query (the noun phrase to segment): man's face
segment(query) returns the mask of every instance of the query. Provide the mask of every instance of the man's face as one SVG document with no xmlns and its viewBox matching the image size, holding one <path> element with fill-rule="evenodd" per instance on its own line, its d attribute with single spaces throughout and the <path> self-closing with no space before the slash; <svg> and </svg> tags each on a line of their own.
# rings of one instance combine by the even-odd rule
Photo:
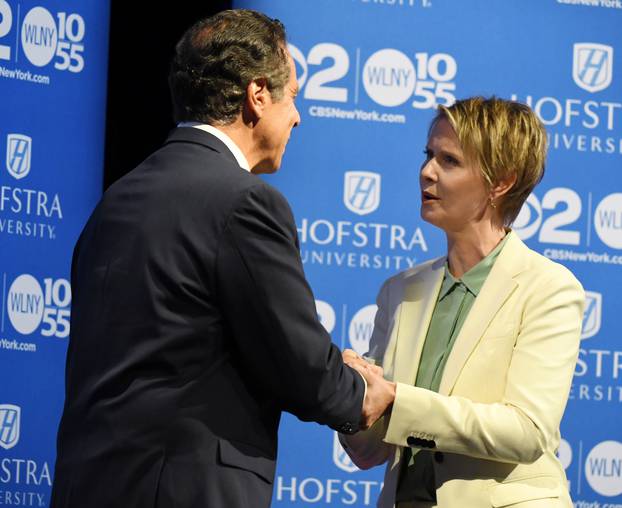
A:
<svg viewBox="0 0 622 508">
<path fill-rule="evenodd" d="M 260 130 L 259 141 L 262 155 L 260 163 L 253 168 L 254 173 L 273 173 L 280 167 L 283 155 L 292 129 L 300 123 L 300 116 L 295 105 L 295 98 L 298 92 L 298 85 L 294 61 L 288 51 L 288 62 L 290 69 L 290 78 L 283 91 L 283 95 L 279 101 L 273 101 L 270 96 L 262 117 L 257 126 Z"/>
</svg>

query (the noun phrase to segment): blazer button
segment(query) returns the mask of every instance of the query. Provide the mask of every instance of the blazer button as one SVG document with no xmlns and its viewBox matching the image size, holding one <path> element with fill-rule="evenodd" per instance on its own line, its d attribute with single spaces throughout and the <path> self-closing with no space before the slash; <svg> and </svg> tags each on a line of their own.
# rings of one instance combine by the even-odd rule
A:
<svg viewBox="0 0 622 508">
<path fill-rule="evenodd" d="M 444 459 L 444 456 L 442 452 L 435 452 L 434 455 L 434 459 L 436 463 L 443 463 Z"/>
<path fill-rule="evenodd" d="M 426 444 L 428 448 L 435 448 L 436 446 L 436 444 L 434 440 L 428 440 Z"/>
<path fill-rule="evenodd" d="M 423 439 L 411 436 L 410 435 L 407 439 L 407 444 L 410 446 L 425 447 L 425 442 Z"/>
</svg>

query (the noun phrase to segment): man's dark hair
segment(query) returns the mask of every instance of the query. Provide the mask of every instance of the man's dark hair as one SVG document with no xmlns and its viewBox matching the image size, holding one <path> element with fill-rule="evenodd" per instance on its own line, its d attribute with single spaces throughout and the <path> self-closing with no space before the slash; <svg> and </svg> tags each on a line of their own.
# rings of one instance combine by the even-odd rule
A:
<svg viewBox="0 0 622 508">
<path fill-rule="evenodd" d="M 241 9 L 223 11 L 209 18 L 199 21 L 188 30 L 177 44 L 169 75 L 169 84 L 172 97 L 175 121 L 196 121 L 217 125 L 231 124 L 241 111 L 248 84 L 254 80 L 264 79 L 274 100 L 280 100 L 290 73 L 286 49 L 286 33 L 282 23 L 256 11 Z"/>
</svg>

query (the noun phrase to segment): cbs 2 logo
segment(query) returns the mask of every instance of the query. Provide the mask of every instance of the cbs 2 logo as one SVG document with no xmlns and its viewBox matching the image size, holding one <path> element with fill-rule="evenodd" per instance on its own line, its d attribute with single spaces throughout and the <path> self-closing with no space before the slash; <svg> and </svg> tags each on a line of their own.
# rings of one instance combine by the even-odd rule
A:
<svg viewBox="0 0 622 508">
<path fill-rule="evenodd" d="M 21 37 L 22 49 L 28 60 L 37 67 L 42 67 L 46 65 L 56 56 L 59 60 L 54 63 L 54 67 L 59 70 L 68 70 L 75 73 L 81 72 L 84 67 L 84 58 L 82 54 L 84 50 L 83 40 L 85 35 L 85 21 L 78 13 L 57 12 L 57 22 L 48 10 L 42 7 L 34 7 L 24 17 L 21 30 Z M 0 39 L 8 35 L 12 29 L 13 21 L 13 13 L 10 5 L 4 0 L 0 0 Z M 0 45 L 0 60 L 11 60 L 11 46 Z"/>
<path fill-rule="evenodd" d="M 553 188 L 546 192 L 541 201 L 532 193 L 527 199 L 513 225 L 520 238 L 524 240 L 531 238 L 539 231 L 538 241 L 545 243 L 572 245 L 579 245 L 581 237 L 579 230 L 563 230 L 559 228 L 573 224 L 580 218 L 582 210 L 582 200 L 575 191 L 568 188 Z M 561 204 L 566 204 L 565 209 L 550 216 L 543 220 L 543 210 L 554 210 Z"/>
<path fill-rule="evenodd" d="M 455 102 L 455 85 L 453 81 L 457 73 L 457 62 L 451 55 L 444 53 L 430 54 L 422 52 L 415 54 L 415 63 L 403 52 L 393 49 L 383 49 L 372 53 L 363 65 L 361 78 L 365 90 L 370 98 L 382 106 L 393 107 L 401 105 L 413 97 L 412 106 L 417 109 L 429 109 L 437 106 L 439 98 L 445 106 Z M 291 44 L 288 45 L 292 57 L 300 66 L 302 71 L 299 77 L 299 85 L 301 89 L 305 86 L 303 95 L 306 99 L 346 103 L 349 99 L 349 88 L 332 85 L 347 76 L 350 69 L 350 55 L 342 46 L 332 43 L 319 43 L 312 47 L 306 57 L 299 48 Z M 331 66 L 313 72 L 309 67 L 321 65 L 327 59 L 333 60 Z M 356 73 L 359 68 L 359 50 L 357 50 L 356 61 Z"/>
<path fill-rule="evenodd" d="M 582 200 L 578 193 L 568 188 L 560 187 L 548 190 L 540 201 L 533 193 L 528 197 L 513 225 L 514 229 L 520 237 L 525 240 L 530 238 L 539 232 L 538 242 L 578 246 L 581 242 L 581 231 L 577 229 L 564 228 L 575 224 L 582 217 L 583 209 Z M 622 193 L 614 193 L 606 196 L 593 208 L 592 204 L 591 193 L 588 199 L 588 218 L 593 217 L 593 222 L 588 221 L 587 225 L 588 246 L 590 242 L 589 235 L 592 227 L 600 240 L 609 247 L 622 250 Z M 557 210 L 561 204 L 566 206 L 562 209 L 545 218 L 543 210 Z"/>
</svg>

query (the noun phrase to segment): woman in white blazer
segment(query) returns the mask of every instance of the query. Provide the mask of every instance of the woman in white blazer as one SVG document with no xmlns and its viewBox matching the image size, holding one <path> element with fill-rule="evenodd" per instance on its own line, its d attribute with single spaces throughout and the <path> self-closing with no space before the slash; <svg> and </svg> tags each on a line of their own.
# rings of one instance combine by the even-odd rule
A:
<svg viewBox="0 0 622 508">
<path fill-rule="evenodd" d="M 584 297 L 581 285 L 567 269 L 529 249 L 509 227 L 526 199 L 543 175 L 547 133 L 528 106 L 495 98 L 475 97 L 440 107 L 430 129 L 420 176 L 422 218 L 447 233 L 447 256 L 421 264 L 386 281 L 379 294 L 377 315 L 368 359 L 383 368 L 385 377 L 397 384 L 394 405 L 371 429 L 352 436 L 341 436 L 342 444 L 355 463 L 363 469 L 386 463 L 384 487 L 377 504 L 382 508 L 486 508 L 490 507 L 543 508 L 572 507 L 564 470 L 555 454 L 560 442 L 559 425 L 566 405 L 579 346 Z M 343 354 L 353 366 L 361 361 L 349 350 Z"/>
</svg>

